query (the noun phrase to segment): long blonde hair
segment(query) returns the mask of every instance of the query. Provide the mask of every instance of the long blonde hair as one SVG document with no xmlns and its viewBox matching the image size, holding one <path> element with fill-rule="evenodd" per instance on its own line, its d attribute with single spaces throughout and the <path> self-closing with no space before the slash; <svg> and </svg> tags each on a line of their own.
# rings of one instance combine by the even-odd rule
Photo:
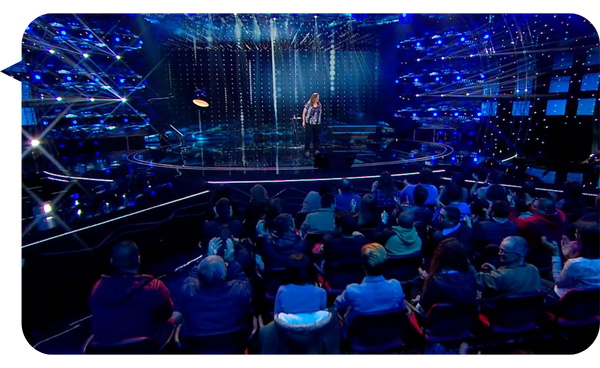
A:
<svg viewBox="0 0 600 368">
<path fill-rule="evenodd" d="M 316 100 L 319 95 L 318 93 L 313 93 L 311 96 L 309 102 L 311 107 L 312 106 L 313 106 Z M 320 102 L 319 103 L 320 105 Z"/>
</svg>

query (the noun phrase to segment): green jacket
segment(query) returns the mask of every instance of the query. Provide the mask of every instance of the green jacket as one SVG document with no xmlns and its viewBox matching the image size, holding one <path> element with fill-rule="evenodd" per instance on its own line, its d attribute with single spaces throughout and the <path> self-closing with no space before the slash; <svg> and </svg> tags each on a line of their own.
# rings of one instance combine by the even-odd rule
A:
<svg viewBox="0 0 600 368">
<path fill-rule="evenodd" d="M 422 242 L 415 228 L 407 229 L 397 226 L 393 226 L 392 230 L 395 234 L 386 242 L 385 247 L 388 254 L 393 256 L 396 255 L 405 255 L 421 251 Z"/>
</svg>

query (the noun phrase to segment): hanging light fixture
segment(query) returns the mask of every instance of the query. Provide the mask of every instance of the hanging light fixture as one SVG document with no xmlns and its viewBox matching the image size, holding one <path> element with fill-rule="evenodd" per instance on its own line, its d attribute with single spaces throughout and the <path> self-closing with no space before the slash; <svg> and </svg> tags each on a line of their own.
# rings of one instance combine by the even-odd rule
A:
<svg viewBox="0 0 600 368">
<path fill-rule="evenodd" d="M 194 104 L 200 107 L 205 107 L 203 108 L 209 107 L 209 103 L 207 102 L 207 98 L 206 94 L 203 89 L 196 88 L 196 90 L 194 94 L 194 98 L 192 101 Z"/>
</svg>

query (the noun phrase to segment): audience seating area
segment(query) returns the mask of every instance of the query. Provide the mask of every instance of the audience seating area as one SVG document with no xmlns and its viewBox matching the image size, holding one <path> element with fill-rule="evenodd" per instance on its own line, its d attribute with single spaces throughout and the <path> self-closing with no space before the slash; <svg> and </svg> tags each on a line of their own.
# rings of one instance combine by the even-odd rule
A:
<svg viewBox="0 0 600 368">
<path fill-rule="evenodd" d="M 246 312 L 252 316 L 252 330 L 220 331 L 213 329 L 205 334 L 184 336 L 182 324 L 175 324 L 167 343 L 161 346 L 149 337 L 136 337 L 110 345 L 95 344 L 92 335 L 85 343 L 81 352 L 88 354 L 182 353 L 187 354 L 255 354 L 268 351 L 260 343 L 277 335 L 281 345 L 272 351 L 302 353 L 469 353 L 487 352 L 498 346 L 512 346 L 515 350 L 526 349 L 529 341 L 550 341 L 558 345 L 571 346 L 574 352 L 585 350 L 597 335 L 600 324 L 600 277 L 574 280 L 567 284 L 554 280 L 564 273 L 584 260 L 590 272 L 600 273 L 598 262 L 598 244 L 590 244 L 579 226 L 581 220 L 598 229 L 598 207 L 578 209 L 581 217 L 565 216 L 560 209 L 565 202 L 575 200 L 551 192 L 513 191 L 495 184 L 501 180 L 486 180 L 485 191 L 456 183 L 440 187 L 431 186 L 431 173 L 424 170 L 408 195 L 405 189 L 408 183 L 393 182 L 396 191 L 386 188 L 385 174 L 372 191 L 349 188 L 347 182 L 313 188 L 306 196 L 302 208 L 293 213 L 291 223 L 269 210 L 258 217 L 245 215 L 237 203 L 237 215 L 231 216 L 232 198 L 220 195 L 222 188 L 216 188 L 210 206 L 214 206 L 215 219 L 210 219 L 210 234 L 221 234 L 215 238 L 202 237 L 201 250 L 205 256 L 194 267 L 199 272 L 189 276 L 201 279 L 195 293 L 206 293 L 224 300 L 239 292 L 242 283 L 252 286 L 252 304 Z M 399 280 L 404 293 L 406 308 L 374 313 L 360 314 L 346 326 L 345 311 L 335 309 L 336 299 L 345 294 L 347 285 L 364 283 L 372 276 L 366 275 L 364 250 L 360 253 L 355 245 L 363 246 L 375 242 L 387 250 L 385 261 L 378 266 L 384 278 Z M 469 268 L 478 285 L 476 300 L 456 294 L 450 299 L 440 299 L 426 310 L 420 305 L 426 289 L 435 287 L 429 279 L 458 270 L 441 265 L 457 255 L 442 255 L 442 245 L 448 239 L 458 239 L 465 251 Z M 519 265 L 534 264 L 542 280 L 542 286 L 527 292 L 512 292 L 510 287 L 496 280 L 494 295 L 481 286 L 486 273 L 502 278 L 512 255 L 523 262 Z M 507 232 L 501 243 L 478 248 L 489 234 L 482 230 L 508 222 L 515 223 L 516 233 Z M 226 262 L 227 280 L 214 281 L 213 271 L 203 271 L 202 264 L 215 256 Z M 268 206 L 271 200 L 264 188 L 252 188 L 249 210 Z M 317 296 L 320 288 L 327 293 L 326 305 L 309 307 L 309 299 Z M 337 204 L 350 203 L 341 197 L 357 194 L 361 197 L 360 206 L 353 202 L 351 208 L 339 208 Z M 234 262 L 239 263 L 244 272 L 231 282 L 229 273 Z M 393 196 L 394 205 L 368 205 L 371 200 L 379 201 L 389 194 Z M 528 250 L 509 244 L 515 236 L 525 239 Z M 211 283 L 229 283 L 230 288 L 218 295 Z M 261 222 L 269 229 L 263 235 L 253 231 Z M 466 202 L 460 197 L 462 186 L 471 191 Z M 197 311 L 205 319 L 218 318 L 208 311 Z M 436 205 L 424 205 L 429 195 L 436 199 Z M 438 293 L 444 294 L 444 285 L 437 280 Z M 554 291 L 569 289 L 561 298 Z M 423 218 L 422 213 L 436 213 L 435 217 Z M 298 272 L 301 262 L 311 265 Z M 333 235 L 329 244 L 324 239 L 326 234 Z M 333 317 L 319 314 L 334 310 Z M 547 228 L 548 217 L 555 223 Z M 295 305 L 289 300 L 305 300 Z M 232 234 L 234 228 L 243 230 L 237 234 Z M 183 317 L 184 326 L 188 317 L 185 311 Z M 303 237 L 300 229 L 309 229 Z M 470 212 L 479 206 L 484 210 Z M 289 258 L 294 254 L 303 254 L 293 259 Z M 323 231 L 329 222 L 334 225 Z"/>
</svg>

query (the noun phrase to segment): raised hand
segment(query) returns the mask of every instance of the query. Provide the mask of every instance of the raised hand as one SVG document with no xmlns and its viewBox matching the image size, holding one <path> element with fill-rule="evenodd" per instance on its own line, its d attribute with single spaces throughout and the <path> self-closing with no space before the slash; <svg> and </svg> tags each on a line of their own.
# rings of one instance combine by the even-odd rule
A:
<svg viewBox="0 0 600 368">
<path fill-rule="evenodd" d="M 383 224 L 387 224 L 387 223 L 389 219 L 389 213 L 388 215 L 387 211 L 383 211 L 383 213 L 381 215 L 381 219 Z"/>
<path fill-rule="evenodd" d="M 421 268 L 418 269 L 418 270 L 420 278 L 424 280 L 428 280 L 426 279 L 430 276 L 429 275 L 426 271 Z"/>
<path fill-rule="evenodd" d="M 218 250 L 223 244 L 222 240 L 219 238 L 215 237 L 211 239 L 209 243 L 208 255 L 216 255 L 218 251 Z"/>
<path fill-rule="evenodd" d="M 478 182 L 479 181 L 478 177 L 476 173 L 473 173 L 472 176 L 474 180 Z"/>
<path fill-rule="evenodd" d="M 558 256 L 559 254 L 558 245 L 556 241 L 548 241 L 546 237 L 544 236 L 540 239 L 542 239 L 542 243 L 546 248 L 550 250 L 553 256 Z"/>
<path fill-rule="evenodd" d="M 351 211 L 353 214 L 356 210 L 356 207 L 357 203 L 355 199 L 353 198 L 351 201 Z"/>
</svg>

